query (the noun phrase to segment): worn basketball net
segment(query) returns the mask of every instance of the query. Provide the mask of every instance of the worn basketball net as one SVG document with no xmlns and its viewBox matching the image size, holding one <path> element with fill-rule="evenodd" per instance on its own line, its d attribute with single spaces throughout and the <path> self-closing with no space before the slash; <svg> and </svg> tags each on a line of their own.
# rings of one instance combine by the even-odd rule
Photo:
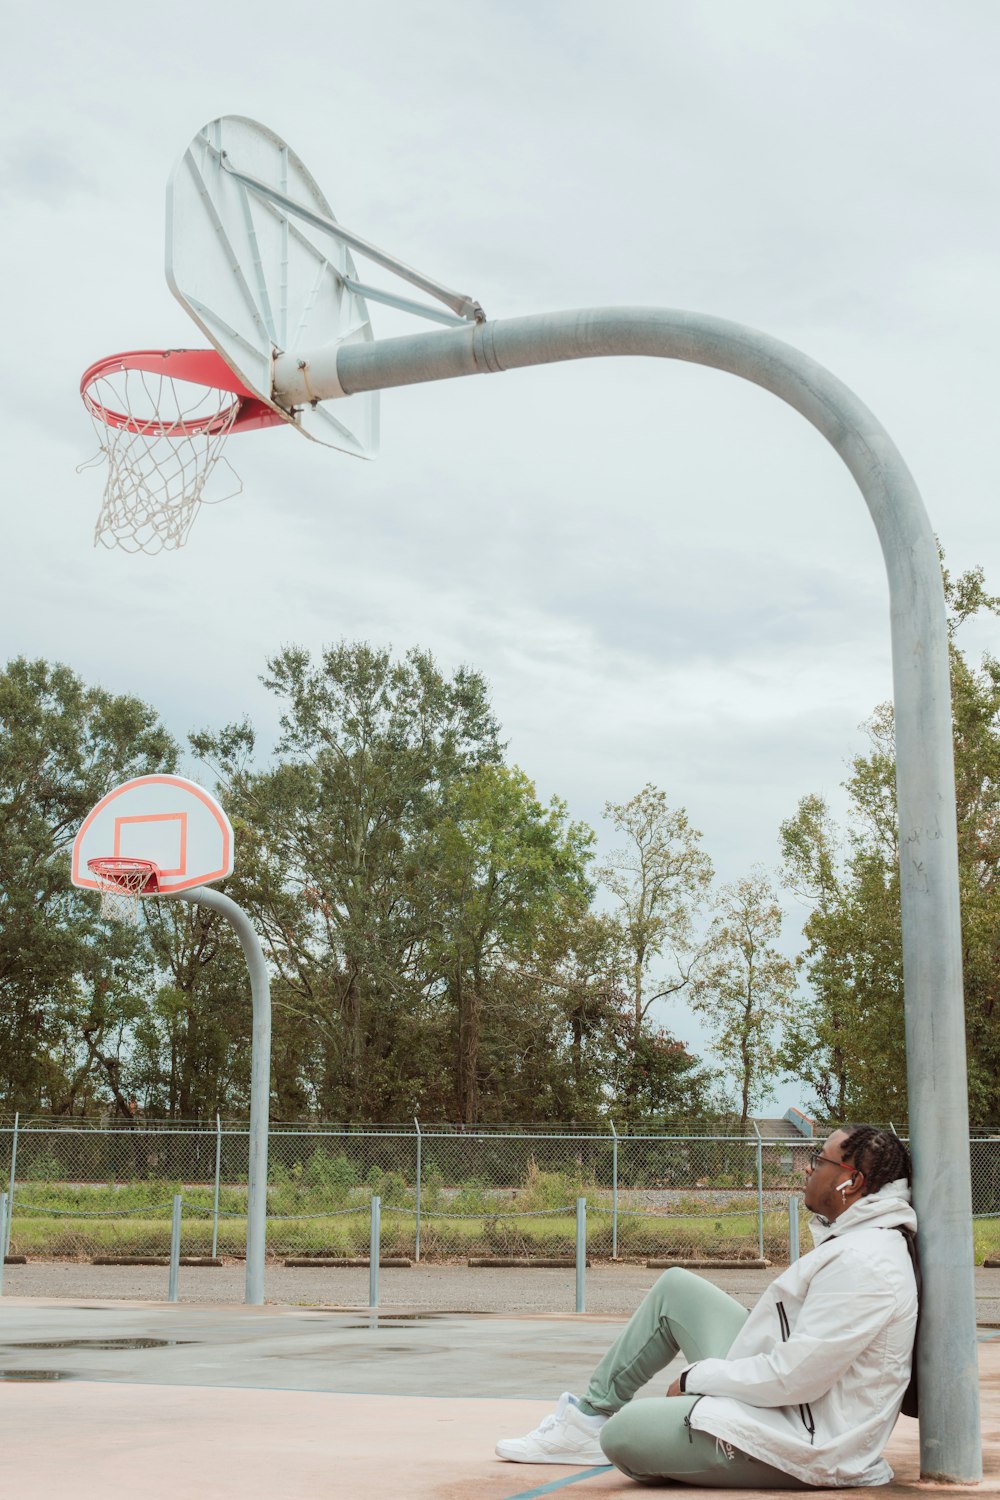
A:
<svg viewBox="0 0 1000 1500">
<path fill-rule="evenodd" d="M 183 546 L 202 503 L 217 503 L 242 492 L 242 483 L 223 456 L 227 439 L 234 431 L 279 424 L 286 418 L 251 393 L 215 350 L 152 350 L 115 355 L 93 364 L 81 379 L 81 395 L 91 415 L 101 448 L 94 462 L 107 461 L 107 474 L 103 502 L 95 530 L 95 543 L 132 552 L 154 553 Z M 221 459 L 228 479 L 209 494 L 208 485 Z"/>
<path fill-rule="evenodd" d="M 108 856 L 92 858 L 87 861 L 88 868 L 97 881 L 101 897 L 100 915 L 107 920 L 137 925 L 139 917 L 139 900 L 144 895 L 158 893 L 159 868 L 154 862 L 140 859 Z"/>
</svg>

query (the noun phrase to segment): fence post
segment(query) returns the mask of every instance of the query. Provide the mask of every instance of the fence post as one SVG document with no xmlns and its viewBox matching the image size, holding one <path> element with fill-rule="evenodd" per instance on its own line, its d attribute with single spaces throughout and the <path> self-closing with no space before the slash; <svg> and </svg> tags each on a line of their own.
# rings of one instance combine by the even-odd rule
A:
<svg viewBox="0 0 1000 1500">
<path fill-rule="evenodd" d="M 19 1110 L 15 1114 L 12 1138 L 10 1174 L 9 1179 L 9 1189 L 7 1197 L 7 1208 L 6 1225 L 0 1238 L 4 1257 L 9 1254 L 12 1223 L 12 1216 L 15 1188 L 16 1163 L 19 1127 Z"/>
<path fill-rule="evenodd" d="M 758 1255 L 759 1259 L 764 1259 L 764 1240 L 762 1170 L 762 1140 L 756 1120 L 752 1120 L 757 1139 L 756 1152 L 758 1215 Z"/>
<path fill-rule="evenodd" d="M 6 1193 L 0 1192 L 0 1240 L 6 1240 L 8 1196 Z M 0 1255 L 0 1297 L 3 1293 L 5 1262 L 5 1255 Z"/>
<path fill-rule="evenodd" d="M 214 1191 L 213 1212 L 212 1259 L 217 1258 L 220 1180 L 221 1144 L 221 1124 L 220 1117 L 217 1111 L 217 1118 Z"/>
<path fill-rule="evenodd" d="M 613 1137 L 612 1176 L 612 1259 L 616 1260 L 618 1256 L 618 1135 L 612 1119 L 610 1125 Z"/>
<path fill-rule="evenodd" d="M 377 1308 L 379 1304 L 380 1235 L 381 1201 L 379 1195 L 373 1195 L 371 1202 L 369 1265 L 370 1272 L 369 1303 L 370 1308 Z"/>
<path fill-rule="evenodd" d="M 174 1194 L 173 1199 L 168 1287 L 168 1302 L 178 1302 L 179 1261 L 180 1255 L 182 1198 L 181 1194 Z"/>
<path fill-rule="evenodd" d="M 414 1116 L 414 1123 L 416 1130 L 416 1174 L 415 1235 L 415 1261 L 420 1262 L 421 1202 L 422 1146 L 422 1140 L 419 1120 Z"/>
<path fill-rule="evenodd" d="M 585 1313 L 585 1283 L 587 1250 L 586 1235 L 586 1218 L 587 1202 L 585 1197 L 578 1197 L 576 1203 L 576 1313 Z"/>
<path fill-rule="evenodd" d="M 789 1264 L 793 1263 L 799 1258 L 800 1250 L 798 1213 L 799 1205 L 798 1197 L 793 1195 L 789 1199 L 788 1207 L 789 1217 Z"/>
</svg>

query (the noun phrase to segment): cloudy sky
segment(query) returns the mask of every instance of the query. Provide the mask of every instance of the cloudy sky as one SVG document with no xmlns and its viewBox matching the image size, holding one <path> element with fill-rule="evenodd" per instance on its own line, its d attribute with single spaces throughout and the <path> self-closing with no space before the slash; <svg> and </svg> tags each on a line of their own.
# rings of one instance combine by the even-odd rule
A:
<svg viewBox="0 0 1000 1500">
<path fill-rule="evenodd" d="M 174 161 L 203 122 L 227 112 L 263 119 L 307 162 L 343 224 L 481 301 L 491 318 L 616 303 L 690 308 L 756 326 L 808 352 L 852 386 L 888 428 L 915 474 L 953 569 L 981 563 L 1000 589 L 995 428 L 998 212 L 995 101 L 1000 9 L 986 0 L 626 0 L 374 0 L 281 10 L 257 1 L 157 8 L 60 0 L 7 17 L 2 119 L 7 356 L 1 369 L 8 653 L 64 659 L 86 678 L 156 703 L 176 735 L 250 714 L 269 738 L 275 716 L 257 674 L 280 645 L 354 639 L 431 647 L 446 670 L 469 662 L 488 676 L 514 761 L 596 827 L 603 807 L 652 781 L 688 810 L 724 880 L 777 860 L 777 825 L 810 790 L 838 801 L 847 758 L 864 743 L 857 727 L 890 690 L 886 588 L 875 532 L 847 470 L 799 416 L 732 376 L 665 362 L 588 362 L 386 393 L 381 458 L 362 464 L 279 429 L 232 439 L 245 493 L 200 515 L 186 550 L 147 559 L 92 547 L 101 472 L 75 470 L 96 448 L 77 388 L 86 365 L 117 350 L 204 342 L 163 283 L 164 185 Z M 700 1035 L 679 1010 L 665 1018 L 696 1043 Z M 399 331 L 373 308 L 374 332 Z M 986 626 L 967 645 L 990 645 Z"/>
</svg>

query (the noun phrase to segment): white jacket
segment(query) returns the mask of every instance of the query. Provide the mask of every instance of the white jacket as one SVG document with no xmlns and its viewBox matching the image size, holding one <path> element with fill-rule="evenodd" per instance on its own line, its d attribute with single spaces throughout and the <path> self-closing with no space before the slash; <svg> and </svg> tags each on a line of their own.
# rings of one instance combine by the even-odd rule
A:
<svg viewBox="0 0 1000 1500">
<path fill-rule="evenodd" d="M 688 1416 L 690 1426 L 732 1443 L 745 1452 L 814 1486 L 869 1486 L 889 1483 L 894 1473 L 881 1455 L 896 1421 L 909 1379 L 917 1313 L 915 1278 L 904 1237 L 895 1227 L 916 1228 L 908 1185 L 902 1179 L 860 1199 L 831 1224 L 816 1217 L 809 1223 L 816 1247 L 775 1279 L 759 1300 L 725 1358 L 701 1360 L 688 1369 L 685 1391 L 702 1394 Z"/>
</svg>

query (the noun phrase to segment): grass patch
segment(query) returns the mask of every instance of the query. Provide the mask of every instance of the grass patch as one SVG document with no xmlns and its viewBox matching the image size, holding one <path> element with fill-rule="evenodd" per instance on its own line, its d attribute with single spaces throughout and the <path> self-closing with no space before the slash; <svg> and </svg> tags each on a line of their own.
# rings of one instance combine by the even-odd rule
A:
<svg viewBox="0 0 1000 1500">
<path fill-rule="evenodd" d="M 576 1240 L 575 1199 L 587 1199 L 587 1253 L 596 1260 L 612 1256 L 611 1193 L 571 1174 L 542 1172 L 532 1160 L 519 1187 L 504 1192 L 476 1180 L 448 1192 L 430 1173 L 421 1193 L 421 1258 L 456 1261 L 480 1254 L 522 1258 L 574 1256 Z M 165 1179 L 148 1179 L 121 1184 L 75 1186 L 38 1181 L 17 1184 L 10 1251 L 33 1258 L 88 1259 L 96 1255 L 169 1254 L 172 1197 L 179 1191 L 183 1196 L 182 1255 L 211 1254 L 213 1189 Z M 325 1156 L 310 1169 L 273 1171 L 268 1190 L 267 1250 L 274 1258 L 313 1252 L 352 1257 L 368 1254 L 370 1199 L 376 1191 L 382 1199 L 382 1254 L 389 1256 L 414 1256 L 416 1189 L 399 1174 L 372 1169 L 365 1181 Z M 669 1212 L 635 1213 L 636 1194 L 620 1192 L 617 1249 L 620 1258 L 751 1259 L 759 1254 L 756 1195 L 738 1190 L 713 1202 L 693 1193 L 672 1200 Z M 224 1186 L 219 1200 L 218 1253 L 239 1257 L 245 1252 L 247 1190 Z M 784 1208 L 767 1210 L 763 1219 L 763 1255 L 779 1264 L 788 1258 L 788 1217 Z M 972 1224 L 976 1264 L 1000 1252 L 1000 1219 L 982 1219 Z M 805 1212 L 800 1218 L 801 1251 L 812 1248 Z"/>
</svg>

